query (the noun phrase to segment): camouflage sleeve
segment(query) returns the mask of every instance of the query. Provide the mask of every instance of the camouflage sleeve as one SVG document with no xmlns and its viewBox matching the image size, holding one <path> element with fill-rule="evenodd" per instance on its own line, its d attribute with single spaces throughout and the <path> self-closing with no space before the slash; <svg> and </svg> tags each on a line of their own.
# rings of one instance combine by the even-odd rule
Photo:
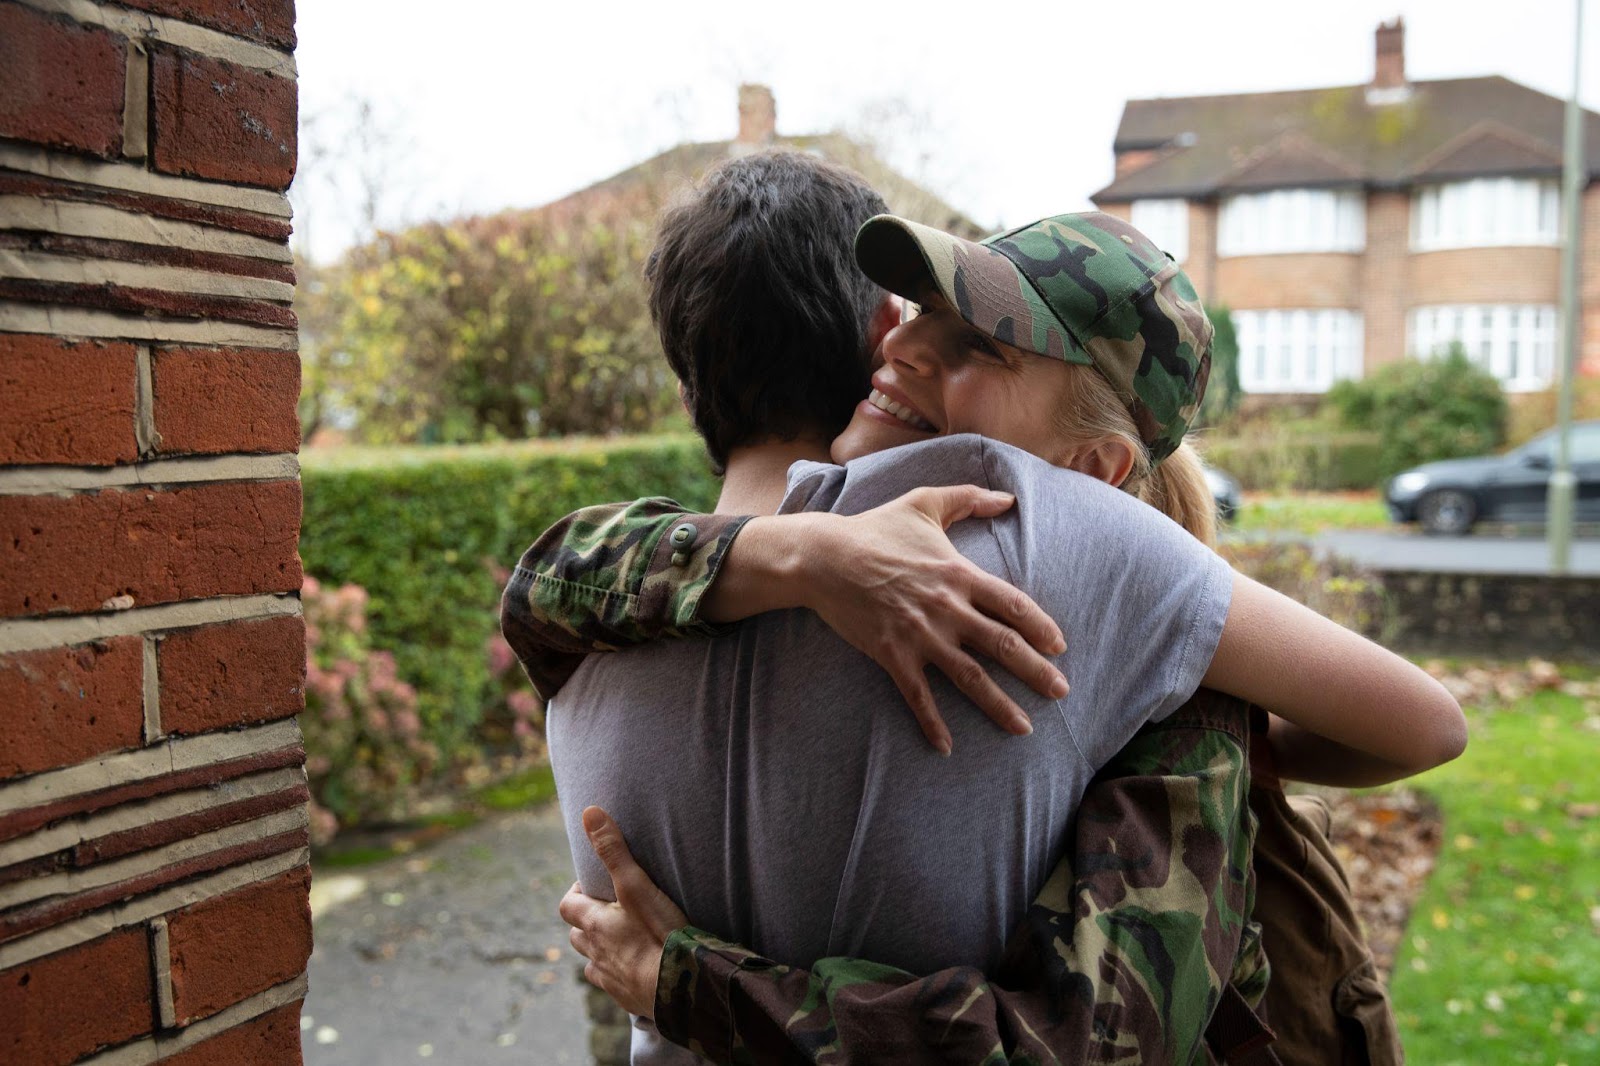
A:
<svg viewBox="0 0 1600 1066">
<path fill-rule="evenodd" d="M 992 981 L 969 967 L 920 976 L 855 959 L 822 959 L 809 971 L 786 967 L 691 927 L 674 933 L 664 947 L 657 993 L 656 1024 L 665 1037 L 721 1063 L 774 1062 L 845 1064 L 888 1061 L 939 1063 L 1189 1063 L 1212 1058 L 1207 1029 L 1229 980 L 1265 981 L 1265 963 L 1250 915 L 1255 890 L 1250 859 L 1255 826 L 1246 802 L 1248 775 L 1246 709 L 1233 699 L 1202 691 L 1175 715 L 1142 731 L 1096 779 L 1081 804 L 1073 843 L 1007 946 L 1003 965 Z"/>
<path fill-rule="evenodd" d="M 670 499 L 660 497 L 584 508 L 558 521 L 525 552 L 509 581 L 502 600 L 501 629 L 543 699 L 551 699 L 588 653 L 643 643 L 654 639 L 718 632 L 698 615 L 701 598 L 714 580 L 727 550 L 749 516 L 692 514 Z"/>
</svg>

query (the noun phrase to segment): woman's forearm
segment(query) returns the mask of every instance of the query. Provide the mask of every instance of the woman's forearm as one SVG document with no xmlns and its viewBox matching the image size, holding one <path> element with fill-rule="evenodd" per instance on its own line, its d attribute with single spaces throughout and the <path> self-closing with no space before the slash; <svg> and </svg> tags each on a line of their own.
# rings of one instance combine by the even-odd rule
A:
<svg viewBox="0 0 1600 1066">
<path fill-rule="evenodd" d="M 1359 772 L 1373 776 L 1383 767 L 1390 781 L 1455 759 L 1466 746 L 1465 719 L 1456 700 L 1432 677 L 1408 661 L 1250 579 L 1236 574 L 1228 619 L 1204 684 L 1252 702 L 1338 748 L 1312 744 L 1309 738 L 1297 736 L 1288 741 L 1291 759 L 1299 763 L 1288 776 L 1312 780 L 1343 772 L 1337 764 L 1317 772 L 1318 752 L 1331 759 L 1364 757 Z"/>
<path fill-rule="evenodd" d="M 710 622 L 720 624 L 744 620 L 764 612 L 807 606 L 806 579 L 820 555 L 825 555 L 836 523 L 844 520 L 841 516 L 821 512 L 751 518 L 725 553 L 720 572 L 701 600 L 701 617 Z"/>
</svg>

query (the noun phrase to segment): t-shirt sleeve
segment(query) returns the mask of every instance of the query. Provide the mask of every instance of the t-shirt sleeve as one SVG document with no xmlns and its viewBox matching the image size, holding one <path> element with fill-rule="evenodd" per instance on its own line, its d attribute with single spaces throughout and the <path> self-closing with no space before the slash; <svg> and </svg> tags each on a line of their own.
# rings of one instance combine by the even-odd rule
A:
<svg viewBox="0 0 1600 1066">
<path fill-rule="evenodd" d="M 1232 571 L 1221 557 L 1155 508 L 1091 478 L 1045 465 L 1008 447 L 987 442 L 986 463 L 990 485 L 1017 493 L 1016 517 L 1008 522 L 1005 515 L 994 524 L 1013 581 L 1034 596 L 1062 627 L 1068 644 L 1066 671 L 1072 689 L 1062 709 L 1082 754 L 1095 768 L 1104 764 L 1145 723 L 1167 717 L 1194 694 L 1212 661 L 1231 603 Z"/>
</svg>

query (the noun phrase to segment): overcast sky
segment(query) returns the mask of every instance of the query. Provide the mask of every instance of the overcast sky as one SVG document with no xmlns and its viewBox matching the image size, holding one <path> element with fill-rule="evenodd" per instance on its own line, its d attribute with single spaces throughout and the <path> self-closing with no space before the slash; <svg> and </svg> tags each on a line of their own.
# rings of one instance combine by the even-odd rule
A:
<svg viewBox="0 0 1600 1066">
<path fill-rule="evenodd" d="M 748 80 L 772 86 L 781 134 L 851 129 L 874 138 L 894 162 L 983 224 L 1012 224 L 1089 205 L 1086 197 L 1112 177 L 1111 143 L 1125 99 L 1362 84 L 1372 76 L 1374 27 L 1397 13 L 1406 18 L 1407 73 L 1414 81 L 1499 73 L 1564 99 L 1572 82 L 1574 0 L 1346 0 L 1296 5 L 1275 0 L 1099 2 L 987 0 L 979 4 L 878 5 L 867 0 L 791 3 L 612 0 L 555 4 L 501 0 L 303 0 L 298 6 L 302 178 L 294 192 L 301 234 L 319 259 L 334 253 L 356 233 L 364 199 L 358 174 L 368 173 L 382 225 L 540 204 L 618 171 L 680 141 L 728 139 L 736 131 L 736 86 Z M 1600 10 L 1589 0 L 1584 55 L 1586 107 L 1600 108 Z M 372 104 L 367 131 L 389 147 L 367 147 L 348 123 L 357 99 Z"/>
</svg>

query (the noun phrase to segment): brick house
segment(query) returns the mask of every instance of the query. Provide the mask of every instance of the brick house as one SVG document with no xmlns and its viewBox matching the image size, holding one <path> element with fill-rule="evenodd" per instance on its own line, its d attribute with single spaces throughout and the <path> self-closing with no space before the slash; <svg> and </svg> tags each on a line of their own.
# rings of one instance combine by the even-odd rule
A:
<svg viewBox="0 0 1600 1066">
<path fill-rule="evenodd" d="M 297 543 L 301 514 L 296 403 L 300 380 L 287 189 L 297 164 L 297 94 L 293 0 L 229 3 L 216 0 L 0 0 L 0 1064 L 298 1064 L 305 964 L 312 946 L 307 788 L 300 730 L 306 655 Z"/>
<path fill-rule="evenodd" d="M 1513 391 L 1545 390 L 1557 380 L 1564 102 L 1499 76 L 1414 82 L 1405 79 L 1403 21 L 1377 28 L 1375 75 L 1367 85 L 1268 93 L 1128 101 L 1115 139 L 1115 180 L 1091 197 L 1100 208 L 1135 222 L 1184 263 L 1204 298 L 1232 309 L 1240 343 L 1240 382 L 1249 393 L 1312 395 L 1403 356 L 1427 354 L 1455 340 Z M 1600 153 L 1600 115 L 1585 111 L 1586 178 L 1582 206 L 1579 373 L 1600 376 Z"/>
<path fill-rule="evenodd" d="M 672 147 L 636 165 L 534 210 L 557 219 L 621 214 L 631 218 L 653 218 L 672 196 L 722 160 L 766 148 L 786 148 L 813 154 L 857 172 L 882 194 L 892 211 L 921 222 L 975 239 L 988 231 L 931 192 L 886 164 L 872 149 L 838 132 L 783 136 L 777 132 L 775 96 L 767 86 L 748 84 L 739 87 L 737 136 L 729 140 L 688 143 Z"/>
</svg>

